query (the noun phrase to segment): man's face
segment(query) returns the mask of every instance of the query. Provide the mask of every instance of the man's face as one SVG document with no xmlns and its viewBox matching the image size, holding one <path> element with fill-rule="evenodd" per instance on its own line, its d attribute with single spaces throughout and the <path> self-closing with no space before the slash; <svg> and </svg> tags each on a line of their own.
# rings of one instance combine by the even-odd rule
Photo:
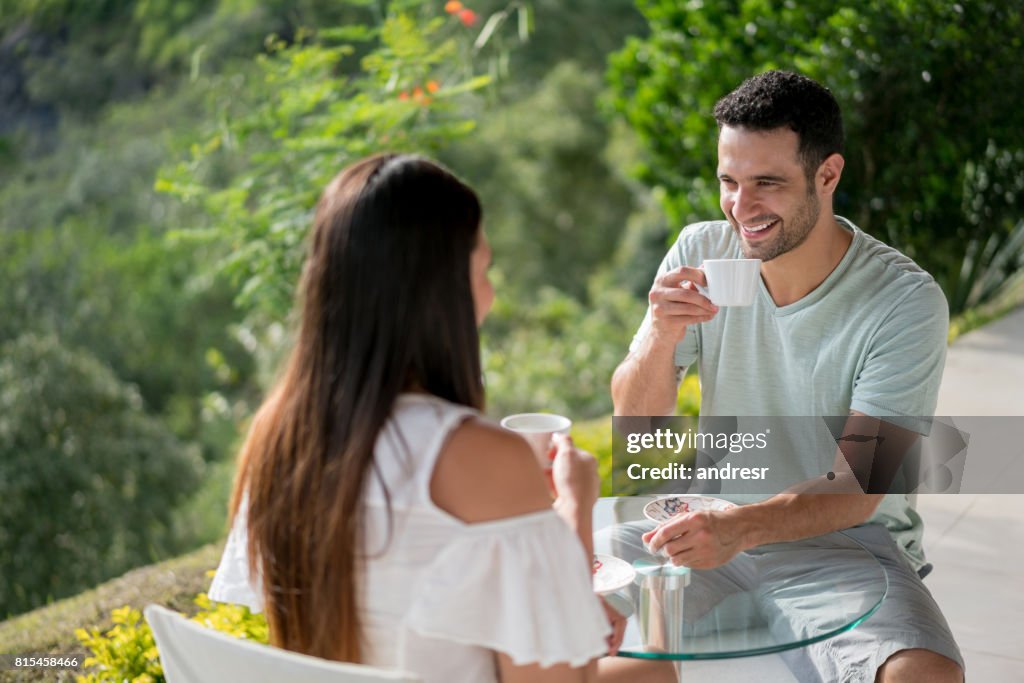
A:
<svg viewBox="0 0 1024 683">
<path fill-rule="evenodd" d="M 820 204 L 814 185 L 809 183 L 798 155 L 798 135 L 787 127 L 766 131 L 753 131 L 724 125 L 720 132 L 718 148 L 718 176 L 720 183 L 720 205 L 726 217 L 740 238 L 745 257 L 769 261 L 800 246 L 818 221 Z"/>
</svg>

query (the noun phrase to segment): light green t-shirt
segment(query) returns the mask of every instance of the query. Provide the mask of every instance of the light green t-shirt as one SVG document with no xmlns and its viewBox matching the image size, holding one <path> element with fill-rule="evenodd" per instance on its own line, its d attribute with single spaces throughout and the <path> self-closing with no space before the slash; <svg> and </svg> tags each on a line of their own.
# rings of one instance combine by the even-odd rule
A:
<svg viewBox="0 0 1024 683">
<path fill-rule="evenodd" d="M 723 307 L 712 321 L 690 327 L 675 351 L 675 365 L 681 369 L 697 362 L 701 382 L 701 416 L 846 416 L 850 410 L 884 418 L 922 434 L 928 433 L 944 365 L 948 325 L 948 308 L 944 295 L 931 276 L 902 253 L 870 236 L 837 215 L 839 223 L 853 233 L 852 243 L 834 271 L 814 290 L 794 304 L 777 307 L 763 282 L 752 307 Z M 661 263 L 659 274 L 683 265 L 698 266 L 707 258 L 743 258 L 738 237 L 727 221 L 712 221 L 687 226 Z M 771 467 L 784 468 L 794 478 L 821 477 L 836 453 L 836 442 L 822 422 L 822 429 L 787 444 L 773 443 Z M 921 520 L 905 495 L 889 494 L 870 520 L 885 524 L 916 570 L 924 564 Z M 630 348 L 635 349 L 650 328 L 650 309 Z M 750 417 L 741 431 L 758 432 L 755 419 Z"/>
</svg>

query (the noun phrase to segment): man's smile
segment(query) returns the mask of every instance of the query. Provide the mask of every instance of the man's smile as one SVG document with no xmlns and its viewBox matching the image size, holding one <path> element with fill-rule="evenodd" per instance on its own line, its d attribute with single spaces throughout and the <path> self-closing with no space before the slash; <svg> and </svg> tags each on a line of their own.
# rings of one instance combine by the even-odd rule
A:
<svg viewBox="0 0 1024 683">
<path fill-rule="evenodd" d="M 740 227 L 743 237 L 750 239 L 762 239 L 772 230 L 778 225 L 780 219 L 775 219 L 770 221 L 752 224 L 737 223 Z"/>
</svg>

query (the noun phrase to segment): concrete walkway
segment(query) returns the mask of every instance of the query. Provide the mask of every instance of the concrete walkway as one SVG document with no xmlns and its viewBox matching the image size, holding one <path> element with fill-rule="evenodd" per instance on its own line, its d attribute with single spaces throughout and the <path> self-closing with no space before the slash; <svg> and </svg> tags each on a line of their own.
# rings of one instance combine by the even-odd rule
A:
<svg viewBox="0 0 1024 683">
<path fill-rule="evenodd" d="M 970 332 L 956 340 L 948 351 L 943 381 L 941 386 L 936 415 L 1024 415 L 1024 308 L 1019 308 L 1010 314 L 983 328 Z"/>
<path fill-rule="evenodd" d="M 935 569 L 925 582 L 941 606 L 965 656 L 969 681 L 1024 683 L 1024 499 L 1024 495 L 997 494 L 919 495 L 918 509 L 925 521 L 925 550 Z M 1019 309 L 999 321 L 961 337 L 949 349 L 936 415 L 942 416 L 997 415 L 1024 415 L 1024 309 Z M 1003 474 L 1024 486 L 1024 444 L 1020 456 Z"/>
</svg>

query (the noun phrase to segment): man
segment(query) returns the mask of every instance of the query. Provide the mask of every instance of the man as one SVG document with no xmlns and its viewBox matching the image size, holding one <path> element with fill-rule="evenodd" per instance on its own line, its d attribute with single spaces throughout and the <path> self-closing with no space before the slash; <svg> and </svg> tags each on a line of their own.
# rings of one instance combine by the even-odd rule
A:
<svg viewBox="0 0 1024 683">
<path fill-rule="evenodd" d="M 892 423 L 907 433 L 927 434 L 944 363 L 948 316 L 945 298 L 931 277 L 905 256 L 832 213 L 832 199 L 843 171 L 841 113 L 830 92 L 807 77 L 775 70 L 753 77 L 717 103 L 714 112 L 719 128 L 717 173 L 725 219 L 687 226 L 665 258 L 649 293 L 649 310 L 628 354 L 611 379 L 616 415 L 672 415 L 681 378 L 689 364 L 698 363 L 702 388 L 702 416 L 849 416 L 847 430 L 877 434 Z M 767 543 L 807 538 L 872 523 L 848 534 L 878 532 L 869 547 L 887 568 L 890 590 L 879 611 L 855 629 L 804 651 L 809 669 L 794 670 L 798 677 L 848 681 L 962 681 L 962 658 L 943 616 L 916 572 L 924 565 L 921 521 L 903 495 L 782 493 L 728 512 L 707 512 L 681 516 L 644 535 L 644 541 L 670 555 L 674 563 L 703 569 L 723 565 L 743 550 Z M 708 258 L 761 258 L 762 287 L 752 307 L 718 309 L 696 289 L 707 284 L 699 265 Z M 799 466 L 802 456 L 797 447 L 790 457 Z M 823 473 L 809 465 L 807 479 Z"/>
</svg>

